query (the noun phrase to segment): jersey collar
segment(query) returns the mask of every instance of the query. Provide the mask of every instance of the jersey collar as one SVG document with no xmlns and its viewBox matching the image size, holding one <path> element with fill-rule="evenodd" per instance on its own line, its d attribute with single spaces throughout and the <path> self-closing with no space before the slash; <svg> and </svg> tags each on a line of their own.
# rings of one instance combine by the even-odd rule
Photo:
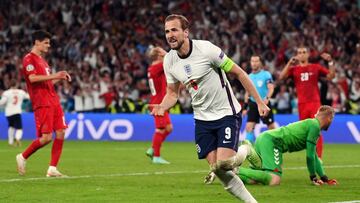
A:
<svg viewBox="0 0 360 203">
<path fill-rule="evenodd" d="M 180 56 L 178 53 L 178 57 L 181 59 L 185 59 L 189 57 L 191 55 L 193 47 L 193 43 L 191 39 L 189 39 L 189 52 L 184 56 Z"/>
</svg>

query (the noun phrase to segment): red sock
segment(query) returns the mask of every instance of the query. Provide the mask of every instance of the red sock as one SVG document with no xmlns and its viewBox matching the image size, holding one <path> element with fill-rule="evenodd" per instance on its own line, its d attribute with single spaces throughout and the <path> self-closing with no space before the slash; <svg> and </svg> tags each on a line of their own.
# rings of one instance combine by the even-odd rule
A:
<svg viewBox="0 0 360 203">
<path fill-rule="evenodd" d="M 166 138 L 169 134 L 170 133 L 166 131 L 166 132 L 163 133 L 157 132 L 156 131 L 153 137 L 153 143 L 152 147 L 154 151 L 154 156 L 158 157 L 159 155 L 160 157 L 160 149 L 162 144 Z"/>
<path fill-rule="evenodd" d="M 38 139 L 34 140 L 27 148 L 22 154 L 22 156 L 26 159 L 27 159 L 35 152 L 40 148 L 44 146 L 44 145 L 41 144 L 40 139 L 39 137 Z"/>
<path fill-rule="evenodd" d="M 323 136 L 320 134 L 319 138 L 317 142 L 316 149 L 317 154 L 320 159 L 322 158 L 323 148 Z"/>
<path fill-rule="evenodd" d="M 154 151 L 154 156 L 158 157 L 159 155 L 160 157 L 160 151 L 161 145 L 163 141 L 163 138 L 162 133 L 156 132 L 155 133 L 153 136 L 152 147 Z"/>
<path fill-rule="evenodd" d="M 51 159 L 50 166 L 52 166 L 56 167 L 60 158 L 62 151 L 64 139 L 61 139 L 55 138 L 54 142 L 53 142 L 51 154 Z"/>
</svg>

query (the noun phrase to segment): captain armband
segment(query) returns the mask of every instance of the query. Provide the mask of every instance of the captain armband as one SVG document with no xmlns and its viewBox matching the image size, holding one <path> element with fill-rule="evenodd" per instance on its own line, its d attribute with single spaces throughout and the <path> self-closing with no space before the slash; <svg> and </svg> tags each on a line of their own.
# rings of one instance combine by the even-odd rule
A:
<svg viewBox="0 0 360 203">
<path fill-rule="evenodd" d="M 224 70 L 225 72 L 229 72 L 235 63 L 229 58 L 226 58 L 222 64 L 221 63 L 220 68 Z"/>
</svg>

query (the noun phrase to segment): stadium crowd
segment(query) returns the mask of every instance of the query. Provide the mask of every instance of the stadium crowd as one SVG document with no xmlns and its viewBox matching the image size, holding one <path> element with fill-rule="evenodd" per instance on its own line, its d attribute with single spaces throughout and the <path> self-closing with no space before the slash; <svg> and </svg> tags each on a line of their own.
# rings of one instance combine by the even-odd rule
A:
<svg viewBox="0 0 360 203">
<path fill-rule="evenodd" d="M 192 38 L 206 39 L 221 47 L 233 60 L 250 72 L 249 59 L 252 54 L 261 54 L 265 68 L 271 72 L 276 82 L 276 92 L 271 101 L 278 113 L 296 113 L 297 101 L 293 86 L 290 81 L 280 82 L 276 80 L 289 58 L 295 54 L 296 47 L 304 45 L 311 50 L 311 60 L 326 65 L 319 57 L 320 53 L 326 52 L 331 54 L 336 63 L 337 71 L 336 77 L 333 81 L 319 80 L 322 103 L 330 105 L 340 113 L 359 114 L 360 110 L 360 28 L 360 1 L 352 0 L 296 0 L 292 1 L 282 0 L 252 0 L 248 1 L 214 0 L 194 1 L 140 0 L 136 1 L 126 0 L 90 0 L 82 1 L 64 0 L 45 1 L 39 0 L 2 0 L 0 7 L 0 91 L 8 89 L 11 80 L 15 80 L 25 89 L 24 80 L 21 73 L 22 58 L 31 48 L 31 32 L 41 28 L 53 34 L 52 45 L 47 59 L 54 70 L 66 70 L 74 77 L 74 82 L 58 84 L 57 88 L 65 111 L 70 112 L 146 112 L 150 92 L 147 83 L 147 68 L 149 64 L 146 54 L 149 47 L 156 45 L 167 48 L 163 30 L 164 18 L 171 13 L 180 13 L 188 17 L 191 23 Z M 191 112 L 191 101 L 185 96 L 186 92 L 182 89 L 178 104 L 172 113 Z M 239 101 L 243 101 L 244 91 L 241 85 L 233 80 L 233 86 Z M 31 112 L 30 104 L 26 104 L 25 108 Z"/>
</svg>

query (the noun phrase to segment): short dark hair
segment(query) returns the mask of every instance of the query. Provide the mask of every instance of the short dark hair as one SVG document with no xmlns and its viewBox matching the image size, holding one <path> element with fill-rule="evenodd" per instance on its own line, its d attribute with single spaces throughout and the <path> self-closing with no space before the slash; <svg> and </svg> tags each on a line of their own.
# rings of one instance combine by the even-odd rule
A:
<svg viewBox="0 0 360 203">
<path fill-rule="evenodd" d="M 262 65 L 263 63 L 264 65 L 262 57 L 258 54 L 253 54 L 253 56 L 252 54 L 250 58 L 257 57 L 258 57 Z"/>
<path fill-rule="evenodd" d="M 177 14 L 172 14 L 168 16 L 167 16 L 165 20 L 165 22 L 171 21 L 177 19 L 180 21 L 182 29 L 185 30 L 185 29 L 189 29 L 189 25 L 190 25 L 188 20 L 185 16 Z"/>
<path fill-rule="evenodd" d="M 32 41 L 34 44 L 36 40 L 42 41 L 48 38 L 49 39 L 51 39 L 52 35 L 48 32 L 43 30 L 37 30 L 33 32 L 32 37 Z"/>
</svg>

